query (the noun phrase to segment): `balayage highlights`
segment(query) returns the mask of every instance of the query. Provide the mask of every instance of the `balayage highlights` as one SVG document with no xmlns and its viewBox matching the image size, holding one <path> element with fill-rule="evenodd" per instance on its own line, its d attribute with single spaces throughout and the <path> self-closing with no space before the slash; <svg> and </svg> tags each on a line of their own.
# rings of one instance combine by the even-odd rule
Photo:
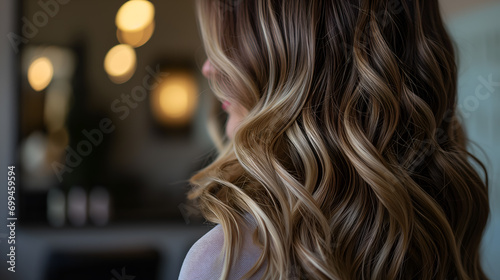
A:
<svg viewBox="0 0 500 280">
<path fill-rule="evenodd" d="M 223 280 L 227 276 L 238 252 L 240 225 L 249 213 L 257 227 L 254 237 L 264 253 L 248 276 L 264 265 L 267 279 L 486 279 L 480 265 L 479 246 L 489 213 L 486 170 L 482 163 L 465 149 L 467 141 L 456 114 L 457 71 L 452 43 L 442 23 L 437 0 L 237 0 L 197 0 L 198 16 L 207 55 L 216 70 L 210 84 L 218 98 L 243 106 L 249 113 L 232 139 L 222 146 L 217 160 L 190 179 L 194 187 L 189 198 L 197 199 L 206 218 L 222 225 L 225 235 Z M 469 162 L 476 162 L 484 172 L 485 182 Z"/>
</svg>

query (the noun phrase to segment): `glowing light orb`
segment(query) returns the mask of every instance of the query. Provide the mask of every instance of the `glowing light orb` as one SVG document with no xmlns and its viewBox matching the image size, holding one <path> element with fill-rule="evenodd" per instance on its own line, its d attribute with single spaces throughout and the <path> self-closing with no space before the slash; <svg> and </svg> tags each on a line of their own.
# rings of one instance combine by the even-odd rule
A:
<svg viewBox="0 0 500 280">
<path fill-rule="evenodd" d="M 176 126 L 184 125 L 190 122 L 195 112 L 198 101 L 198 91 L 196 81 L 192 75 L 185 73 L 170 73 L 170 75 L 162 81 L 152 94 L 152 98 L 151 99 L 153 112 L 157 120 L 162 123 L 167 125 Z"/>
<path fill-rule="evenodd" d="M 132 31 L 126 31 L 119 29 L 117 29 L 117 37 L 120 43 L 125 44 L 131 45 L 133 47 L 139 47 L 145 44 L 151 37 L 154 31 L 155 27 L 155 23 L 153 21 L 149 26 L 142 30 L 136 31 L 130 32 Z"/>
<path fill-rule="evenodd" d="M 137 60 L 135 51 L 130 45 L 124 44 L 120 44 L 110 49 L 106 55 L 104 62 L 104 67 L 106 72 L 109 76 L 112 81 L 116 83 L 123 83 L 127 81 L 131 78 L 135 71 Z"/>
<path fill-rule="evenodd" d="M 50 83 L 53 77 L 54 71 L 53 66 L 50 60 L 46 57 L 40 57 L 33 61 L 30 66 L 28 70 L 28 81 L 32 88 L 36 91 L 41 91 L 47 87 Z"/>
<path fill-rule="evenodd" d="M 121 6 L 117 13 L 115 22 L 117 27 L 122 30 L 131 32 L 143 30 L 151 24 L 154 19 L 155 10 L 154 6 L 151 2 L 143 0 L 130 0 Z"/>
</svg>

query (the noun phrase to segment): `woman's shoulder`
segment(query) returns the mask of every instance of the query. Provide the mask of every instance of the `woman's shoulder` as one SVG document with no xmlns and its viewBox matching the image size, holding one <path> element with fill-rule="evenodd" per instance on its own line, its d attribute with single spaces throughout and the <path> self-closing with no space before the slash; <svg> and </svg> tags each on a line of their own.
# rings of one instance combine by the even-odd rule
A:
<svg viewBox="0 0 500 280">
<path fill-rule="evenodd" d="M 219 260 L 223 245 L 224 239 L 223 229 L 221 225 L 217 225 L 202 237 L 191 247 L 184 260 L 180 274 L 179 279 L 217 279 L 222 271 L 222 260 Z"/>
<path fill-rule="evenodd" d="M 223 265 L 224 261 L 221 254 L 224 242 L 224 233 L 221 225 L 217 225 L 197 241 L 191 248 L 185 258 L 182 266 L 179 278 L 181 280 L 187 279 L 192 280 L 219 279 L 222 273 Z M 229 278 L 227 279 L 240 279 L 252 268 L 259 258 L 261 253 L 261 249 L 253 243 L 252 234 L 255 228 L 251 226 L 243 226 L 243 233 L 240 238 L 243 238 L 242 243 L 242 247 L 239 254 L 236 259 L 235 265 L 231 268 Z M 259 272 L 250 279 L 256 279 L 263 271 L 262 267 Z"/>
</svg>

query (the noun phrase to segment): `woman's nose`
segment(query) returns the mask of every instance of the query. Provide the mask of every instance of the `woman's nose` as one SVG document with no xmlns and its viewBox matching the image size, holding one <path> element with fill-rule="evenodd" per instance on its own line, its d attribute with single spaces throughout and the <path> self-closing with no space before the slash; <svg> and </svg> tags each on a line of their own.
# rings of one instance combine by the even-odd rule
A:
<svg viewBox="0 0 500 280">
<path fill-rule="evenodd" d="M 213 74 L 214 70 L 213 66 L 212 65 L 208 59 L 207 59 L 203 65 L 202 70 L 203 75 L 207 78 L 208 78 Z"/>
</svg>

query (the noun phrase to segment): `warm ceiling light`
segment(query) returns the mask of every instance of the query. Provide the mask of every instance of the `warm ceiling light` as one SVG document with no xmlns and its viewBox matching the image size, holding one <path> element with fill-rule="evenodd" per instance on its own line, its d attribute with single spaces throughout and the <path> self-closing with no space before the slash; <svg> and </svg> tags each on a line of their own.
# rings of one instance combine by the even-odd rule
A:
<svg viewBox="0 0 500 280">
<path fill-rule="evenodd" d="M 52 80 L 54 71 L 53 66 L 50 60 L 46 57 L 40 57 L 33 61 L 30 66 L 28 70 L 28 81 L 32 88 L 36 91 L 41 91 L 47 87 Z"/>
<path fill-rule="evenodd" d="M 133 32 L 143 30 L 151 24 L 154 18 L 155 11 L 154 6 L 151 2 L 143 0 L 130 0 L 122 5 L 118 11 L 116 17 L 116 26 L 120 29 L 124 31 Z"/>
<path fill-rule="evenodd" d="M 111 80 L 116 83 L 121 83 L 125 82 L 130 79 L 135 71 L 136 65 L 136 54 L 134 49 L 130 45 L 124 44 L 120 44 L 110 49 L 106 55 L 104 62 L 104 67 Z"/>
<path fill-rule="evenodd" d="M 175 126 L 184 125 L 190 122 L 196 109 L 198 96 L 198 91 L 196 81 L 194 77 L 188 73 L 178 72 L 180 73 L 169 73 L 169 75 L 154 91 L 151 98 L 153 113 L 158 121 L 164 124 Z"/>
<path fill-rule="evenodd" d="M 151 37 L 153 33 L 155 28 L 155 24 L 153 20 L 149 26 L 142 30 L 132 32 L 130 31 L 126 31 L 119 29 L 117 29 L 117 37 L 120 43 L 125 44 L 131 45 L 133 47 L 139 47 L 145 44 Z"/>
<path fill-rule="evenodd" d="M 167 117 L 174 119 L 180 118 L 185 115 L 189 108 L 189 94 L 186 88 L 180 84 L 171 84 L 163 87 L 160 93 L 159 100 L 161 109 Z"/>
</svg>

